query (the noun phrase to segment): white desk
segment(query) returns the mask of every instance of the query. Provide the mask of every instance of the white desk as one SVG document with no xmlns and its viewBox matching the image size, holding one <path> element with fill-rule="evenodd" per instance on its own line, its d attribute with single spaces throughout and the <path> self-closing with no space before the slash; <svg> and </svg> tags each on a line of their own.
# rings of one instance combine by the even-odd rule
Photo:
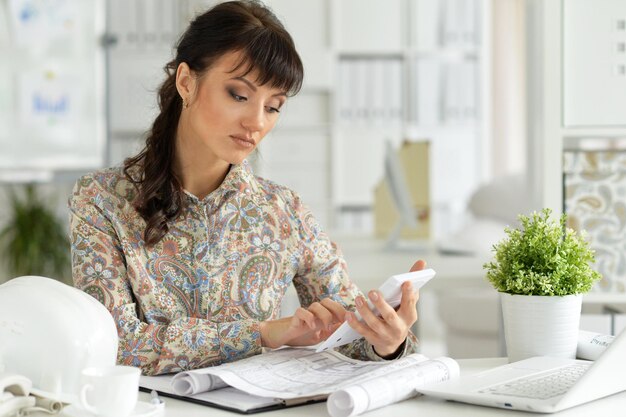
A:
<svg viewBox="0 0 626 417">
<path fill-rule="evenodd" d="M 424 396 L 420 396 L 366 413 L 365 417 L 390 417 L 413 416 L 444 417 L 452 416 L 475 417 L 483 417 L 498 416 L 507 417 L 541 415 L 444 401 Z M 626 408 L 626 391 L 618 394 L 554 414 L 559 417 L 581 417 L 598 416 L 604 417 L 623 416 Z M 240 414 L 165 397 L 165 410 L 157 417 L 233 417 Z M 258 416 L 273 417 L 318 417 L 329 416 L 324 402 L 308 405 L 289 408 L 257 414 Z M 459 360 L 461 375 L 468 375 L 507 363 L 505 358 L 490 358 L 488 359 L 471 359 Z M 150 395 L 146 393 L 140 392 L 140 401 L 150 401 Z M 49 414 L 35 413 L 32 417 L 49 417 Z M 58 417 L 68 417 L 62 411 Z"/>
<path fill-rule="evenodd" d="M 508 417 L 523 416 L 533 416 L 529 413 L 463 404 L 443 401 L 429 397 L 421 396 L 366 413 L 364 417 L 385 417 L 418 416 L 438 417 L 451 416 L 475 417 L 504 416 Z M 604 417 L 623 416 L 626 408 L 626 391 L 612 396 L 557 413 L 557 417 L 580 417 L 599 416 Z M 168 398 L 164 398 L 166 407 L 162 417 L 232 417 L 238 414 L 198 405 Z M 319 417 L 328 416 L 325 402 L 309 405 L 290 408 L 258 414 L 259 416 L 274 417 Z M 500 358 L 478 359 L 459 360 L 462 374 L 470 374 L 506 363 L 506 359 Z M 141 393 L 139 397 L 143 400 L 149 400 L 149 394 Z"/>
</svg>

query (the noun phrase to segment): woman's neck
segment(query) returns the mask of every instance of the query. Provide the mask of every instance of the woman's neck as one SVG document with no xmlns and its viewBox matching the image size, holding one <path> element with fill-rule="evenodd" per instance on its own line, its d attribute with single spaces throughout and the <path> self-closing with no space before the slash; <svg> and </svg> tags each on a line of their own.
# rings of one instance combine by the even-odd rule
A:
<svg viewBox="0 0 626 417">
<path fill-rule="evenodd" d="M 194 164 L 181 164 L 177 171 L 180 180 L 184 189 L 201 200 L 219 187 L 222 183 L 228 173 L 230 166 L 229 164 L 212 164 L 207 166 L 206 163 L 201 166 Z"/>
<path fill-rule="evenodd" d="M 194 146 L 196 142 L 189 141 L 182 139 L 183 132 L 179 132 L 176 139 L 175 162 L 175 171 L 183 188 L 187 191 L 200 199 L 204 199 L 208 195 L 219 187 L 228 173 L 230 168 L 230 164 L 211 153 L 209 154 L 206 148 L 198 150 L 201 146 Z"/>
</svg>

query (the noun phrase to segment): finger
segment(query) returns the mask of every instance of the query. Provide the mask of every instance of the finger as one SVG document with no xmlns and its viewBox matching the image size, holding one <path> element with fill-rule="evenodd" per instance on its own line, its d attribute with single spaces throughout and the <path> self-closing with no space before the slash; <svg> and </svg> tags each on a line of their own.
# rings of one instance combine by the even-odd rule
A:
<svg viewBox="0 0 626 417">
<path fill-rule="evenodd" d="M 332 313 L 336 321 L 341 322 L 345 321 L 345 315 L 347 311 L 343 305 L 329 298 L 324 299 L 319 302 Z"/>
<path fill-rule="evenodd" d="M 382 334 L 385 330 L 385 323 L 376 315 L 365 301 L 365 300 L 361 295 L 356 298 L 357 309 L 362 319 L 369 328 L 373 331 L 378 334 Z"/>
<path fill-rule="evenodd" d="M 325 327 L 329 326 L 334 323 L 333 315 L 328 309 L 318 302 L 313 302 L 308 308 L 309 312 L 313 313 L 315 317 L 321 321 Z"/>
<path fill-rule="evenodd" d="M 394 325 L 398 318 L 396 311 L 385 301 L 380 292 L 376 290 L 371 290 L 368 295 L 374 306 L 376 307 L 382 318 L 387 324 Z"/>
<path fill-rule="evenodd" d="M 417 321 L 417 310 L 416 305 L 419 298 L 419 291 L 414 291 L 411 282 L 405 282 L 402 286 L 402 297 L 400 307 L 397 313 L 400 318 L 409 326 L 410 326 Z"/>
<path fill-rule="evenodd" d="M 419 271 L 425 269 L 426 265 L 426 262 L 423 260 L 417 260 L 410 269 L 410 272 Z"/>
<path fill-rule="evenodd" d="M 317 327 L 315 321 L 315 315 L 311 312 L 306 309 L 299 307 L 294 314 L 294 318 L 295 317 L 302 322 L 306 324 L 309 328 L 314 329 Z"/>
<path fill-rule="evenodd" d="M 337 330 L 342 324 L 343 323 L 339 322 L 333 324 L 326 328 L 322 330 L 319 336 L 320 340 L 320 341 L 325 340 Z"/>
<path fill-rule="evenodd" d="M 377 334 L 373 331 L 364 323 L 359 320 L 353 312 L 346 312 L 346 320 L 350 327 L 354 329 L 358 333 L 372 343 L 372 340 L 376 340 Z"/>
</svg>

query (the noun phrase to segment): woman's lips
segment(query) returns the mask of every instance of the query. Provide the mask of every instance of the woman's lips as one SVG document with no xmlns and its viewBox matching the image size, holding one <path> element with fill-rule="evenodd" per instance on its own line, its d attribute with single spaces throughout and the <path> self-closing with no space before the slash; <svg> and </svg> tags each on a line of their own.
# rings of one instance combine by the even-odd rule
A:
<svg viewBox="0 0 626 417">
<path fill-rule="evenodd" d="M 235 135 L 230 135 L 231 139 L 237 144 L 245 148 L 251 148 L 255 146 L 256 144 L 254 140 L 254 139 L 243 136 Z"/>
</svg>

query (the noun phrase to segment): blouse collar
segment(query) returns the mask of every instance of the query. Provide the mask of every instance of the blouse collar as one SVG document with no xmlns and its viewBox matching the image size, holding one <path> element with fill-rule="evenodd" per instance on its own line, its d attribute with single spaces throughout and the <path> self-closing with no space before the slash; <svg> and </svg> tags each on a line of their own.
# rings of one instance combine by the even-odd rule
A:
<svg viewBox="0 0 626 417">
<path fill-rule="evenodd" d="M 256 178 L 248 161 L 244 160 L 239 164 L 232 164 L 228 173 L 223 181 L 217 189 L 213 191 L 201 200 L 194 195 L 185 190 L 185 194 L 194 201 L 203 204 L 219 205 L 223 201 L 231 197 L 232 194 L 238 193 L 246 195 L 258 202 L 260 198 L 260 186 Z"/>
</svg>

